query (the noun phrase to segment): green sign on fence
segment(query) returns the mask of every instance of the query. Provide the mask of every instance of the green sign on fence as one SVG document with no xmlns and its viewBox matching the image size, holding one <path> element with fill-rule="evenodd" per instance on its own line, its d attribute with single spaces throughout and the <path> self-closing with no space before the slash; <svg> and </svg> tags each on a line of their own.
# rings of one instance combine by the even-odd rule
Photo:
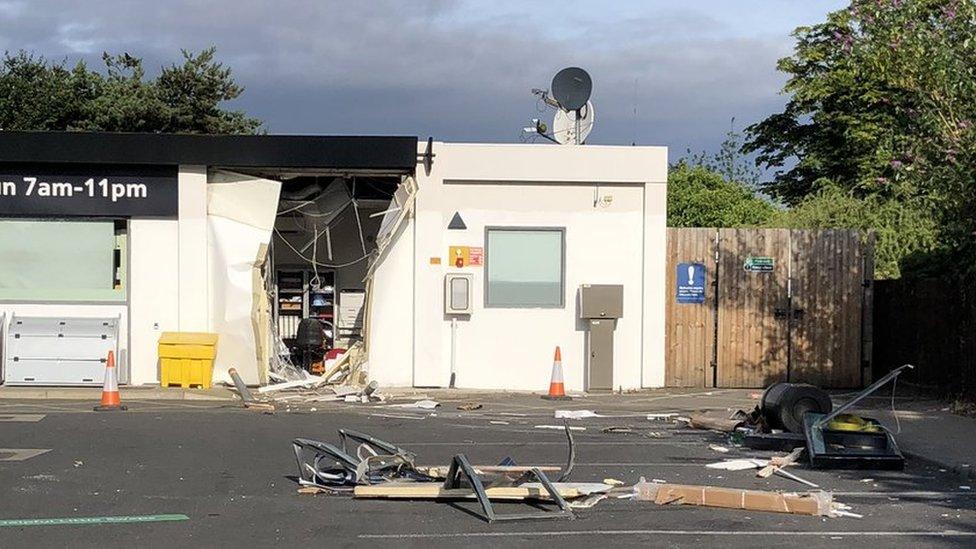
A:
<svg viewBox="0 0 976 549">
<path fill-rule="evenodd" d="M 771 257 L 758 256 L 756 257 L 751 256 L 746 258 L 743 269 L 748 272 L 758 272 L 762 273 L 767 272 L 772 272 L 774 269 L 774 259 Z"/>
</svg>

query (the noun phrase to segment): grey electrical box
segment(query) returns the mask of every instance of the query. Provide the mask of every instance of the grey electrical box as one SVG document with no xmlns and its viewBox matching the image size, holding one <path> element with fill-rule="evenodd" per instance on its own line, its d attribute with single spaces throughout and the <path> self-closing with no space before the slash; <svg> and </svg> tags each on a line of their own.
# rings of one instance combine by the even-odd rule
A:
<svg viewBox="0 0 976 549">
<path fill-rule="evenodd" d="M 580 319 L 599 319 L 603 318 L 614 319 L 623 317 L 623 285 L 607 285 L 585 284 L 580 287 L 579 298 Z"/>
<path fill-rule="evenodd" d="M 587 321 L 585 389 L 589 391 L 611 391 L 613 387 L 613 334 L 617 319 L 623 317 L 623 285 L 607 285 L 585 284 L 579 288 L 579 318 Z"/>
<path fill-rule="evenodd" d="M 466 273 L 449 273 L 445 275 L 445 290 L 444 313 L 450 315 L 471 314 L 473 310 L 473 298 L 472 294 L 473 288 L 473 278 L 472 274 Z"/>
</svg>

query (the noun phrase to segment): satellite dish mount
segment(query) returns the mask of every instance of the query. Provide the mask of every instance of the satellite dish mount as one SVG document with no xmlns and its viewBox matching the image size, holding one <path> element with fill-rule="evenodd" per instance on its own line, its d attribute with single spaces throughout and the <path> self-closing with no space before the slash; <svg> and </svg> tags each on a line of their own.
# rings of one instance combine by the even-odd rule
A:
<svg viewBox="0 0 976 549">
<path fill-rule="evenodd" d="M 592 129 L 595 114 L 590 98 L 592 91 L 592 80 L 586 71 L 577 67 L 570 67 L 560 70 L 554 77 L 549 91 L 537 89 L 532 90 L 535 95 L 539 95 L 545 104 L 555 108 L 556 112 L 552 126 L 552 135 L 548 134 L 546 125 L 537 119 L 533 120 L 534 126 L 525 128 L 525 133 L 536 133 L 556 143 L 582 145 Z"/>
</svg>

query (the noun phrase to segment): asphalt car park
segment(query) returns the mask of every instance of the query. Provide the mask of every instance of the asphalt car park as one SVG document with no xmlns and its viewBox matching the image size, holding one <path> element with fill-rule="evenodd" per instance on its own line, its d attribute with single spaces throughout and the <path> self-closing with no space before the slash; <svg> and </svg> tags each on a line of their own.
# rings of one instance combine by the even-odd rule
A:
<svg viewBox="0 0 976 549">
<path fill-rule="evenodd" d="M 346 496 L 299 494 L 294 479 L 297 469 L 290 442 L 297 437 L 335 442 L 338 427 L 364 431 L 417 453 L 418 463 L 446 465 L 455 454 L 463 453 L 474 463 L 496 463 L 508 456 L 523 465 L 564 465 L 568 454 L 565 432 L 538 426 L 562 424 L 552 416 L 555 409 L 593 409 L 602 416 L 572 421 L 577 456 L 571 481 L 599 482 L 610 477 L 631 485 L 643 476 L 649 481 L 799 492 L 809 488 L 783 477 L 757 478 L 754 471 L 723 471 L 704 468 L 707 463 L 737 457 L 772 455 L 734 446 L 723 434 L 690 429 L 670 418 L 648 419 L 648 413 L 683 413 L 697 409 L 725 409 L 750 405 L 747 391 L 712 391 L 705 393 L 657 393 L 593 397 L 555 404 L 531 395 L 434 395 L 441 405 L 433 411 L 342 403 L 298 405 L 267 414 L 239 408 L 236 403 L 131 401 L 127 412 L 94 414 L 88 401 L 3 401 L 0 410 L 0 448 L 48 450 L 17 461 L 0 451 L 0 519 L 183 515 L 187 519 L 121 524 L 4 525 L 0 530 L 0 547 L 93 546 L 125 542 L 150 547 L 199 546 L 404 546 L 411 547 L 524 545 L 541 543 L 591 547 L 595 543 L 686 547 L 705 543 L 735 547 L 835 547 L 839 544 L 901 546 L 972 546 L 976 541 L 976 498 L 965 479 L 935 463 L 910 454 L 905 471 L 820 471 L 797 465 L 791 471 L 829 491 L 863 518 L 828 518 L 608 499 L 576 512 L 576 519 L 487 523 L 478 518 L 474 502 L 356 500 Z M 469 412 L 456 409 L 464 401 L 483 405 Z M 517 511 L 523 504 L 499 504 L 499 512 Z M 607 427 L 636 427 L 630 432 L 605 432 Z"/>
</svg>

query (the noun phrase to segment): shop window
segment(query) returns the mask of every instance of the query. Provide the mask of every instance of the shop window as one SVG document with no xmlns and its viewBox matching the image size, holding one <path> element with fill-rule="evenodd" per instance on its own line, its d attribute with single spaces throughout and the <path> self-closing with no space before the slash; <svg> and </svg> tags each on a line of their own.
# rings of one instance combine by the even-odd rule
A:
<svg viewBox="0 0 976 549">
<path fill-rule="evenodd" d="M 0 299 L 31 301 L 125 301 L 127 234 L 125 221 L 54 221 L 2 220 L 0 224 Z"/>
<path fill-rule="evenodd" d="M 565 228 L 487 227 L 486 231 L 485 284 L 485 306 L 499 308 L 560 308 L 564 307 L 565 263 Z"/>
</svg>

